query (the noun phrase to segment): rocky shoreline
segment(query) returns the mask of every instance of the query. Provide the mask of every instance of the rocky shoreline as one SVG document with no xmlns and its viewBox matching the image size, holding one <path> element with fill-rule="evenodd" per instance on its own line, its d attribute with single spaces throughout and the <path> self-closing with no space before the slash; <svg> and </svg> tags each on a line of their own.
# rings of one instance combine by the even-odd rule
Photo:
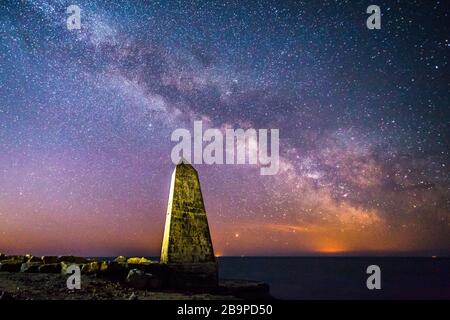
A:
<svg viewBox="0 0 450 320">
<path fill-rule="evenodd" d="M 100 300 L 109 299 L 117 300 L 190 299 L 271 299 L 268 285 L 262 282 L 241 280 L 220 280 L 218 285 L 213 287 L 192 285 L 186 286 L 191 276 L 188 271 L 180 271 L 180 267 L 174 268 L 170 265 L 164 264 L 144 258 L 135 257 L 129 258 L 120 256 L 111 261 L 92 258 L 69 256 L 48 256 L 36 257 L 29 254 L 21 256 L 7 256 L 0 253 L 0 300 L 20 300 L 24 299 L 43 300 L 71 300 L 75 299 L 88 300 Z M 66 283 L 69 276 L 67 269 L 72 265 L 77 265 L 81 272 L 81 289 L 68 289 Z M 195 277 L 202 277 L 196 272 Z M 183 268 L 183 270 L 190 270 L 193 268 Z M 172 280 L 177 279 L 178 283 Z"/>
</svg>

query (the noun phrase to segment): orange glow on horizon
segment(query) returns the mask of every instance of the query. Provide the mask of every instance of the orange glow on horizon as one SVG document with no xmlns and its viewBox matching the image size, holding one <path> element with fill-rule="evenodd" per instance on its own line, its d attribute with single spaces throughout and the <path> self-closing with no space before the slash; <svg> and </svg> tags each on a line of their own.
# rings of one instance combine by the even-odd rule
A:
<svg viewBox="0 0 450 320">
<path fill-rule="evenodd" d="M 315 252 L 320 253 L 327 253 L 325 254 L 339 253 L 352 252 L 342 247 L 344 246 L 336 245 L 328 245 L 330 246 L 325 246 L 320 248 Z"/>
</svg>

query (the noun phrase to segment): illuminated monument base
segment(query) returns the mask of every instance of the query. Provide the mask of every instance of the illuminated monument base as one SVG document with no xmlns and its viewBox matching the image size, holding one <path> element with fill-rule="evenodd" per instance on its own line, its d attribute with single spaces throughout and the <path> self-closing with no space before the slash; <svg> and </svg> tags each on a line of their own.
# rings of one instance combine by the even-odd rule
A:
<svg viewBox="0 0 450 320">
<path fill-rule="evenodd" d="M 164 234 L 160 261 L 168 266 L 169 272 L 168 280 L 170 287 L 213 287 L 218 285 L 218 269 L 210 234 L 207 218 L 197 171 L 187 162 L 183 161 L 175 167 L 172 177 Z"/>
</svg>

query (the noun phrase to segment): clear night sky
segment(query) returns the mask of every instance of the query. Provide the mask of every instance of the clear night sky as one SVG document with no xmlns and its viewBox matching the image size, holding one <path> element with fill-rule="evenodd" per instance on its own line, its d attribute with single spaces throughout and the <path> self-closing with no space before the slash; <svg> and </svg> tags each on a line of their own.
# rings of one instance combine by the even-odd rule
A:
<svg viewBox="0 0 450 320">
<path fill-rule="evenodd" d="M 177 128 L 192 128 L 193 121 L 201 119 L 211 127 L 280 128 L 281 171 L 275 176 L 260 176 L 258 166 L 198 166 L 215 250 L 220 255 L 287 255 L 321 253 L 450 254 L 449 91 L 450 27 L 447 1 L 194 1 L 0 0 L 0 250 L 9 253 L 104 255 L 159 255 L 172 170 L 170 133 Z M 382 7 L 382 30 L 366 29 L 366 7 L 371 4 Z M 72 4 L 80 5 L 82 29 L 69 31 L 66 27 L 66 7 Z"/>
</svg>

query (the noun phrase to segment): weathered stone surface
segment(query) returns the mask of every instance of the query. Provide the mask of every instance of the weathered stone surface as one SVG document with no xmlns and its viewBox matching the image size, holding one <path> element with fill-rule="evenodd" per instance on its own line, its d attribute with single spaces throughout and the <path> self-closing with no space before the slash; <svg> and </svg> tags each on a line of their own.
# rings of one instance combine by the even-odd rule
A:
<svg viewBox="0 0 450 320">
<path fill-rule="evenodd" d="M 162 281 L 157 277 L 151 274 L 143 272 L 143 271 L 137 269 L 133 269 L 129 271 L 129 272 L 126 279 L 126 283 L 128 286 L 133 288 L 142 290 L 147 289 L 156 289 L 161 288 L 162 284 Z"/>
<path fill-rule="evenodd" d="M 169 288 L 178 289 L 205 289 L 217 287 L 218 283 L 217 265 L 215 261 L 210 263 L 170 264 L 168 264 L 168 277 L 167 275 L 168 282 L 167 284 Z"/>
<path fill-rule="evenodd" d="M 20 260 L 3 260 L 0 264 L 0 271 L 5 272 L 20 272 L 22 261 Z"/>
<path fill-rule="evenodd" d="M 60 263 L 57 263 L 53 264 L 44 264 L 39 267 L 39 272 L 44 273 L 60 273 L 62 268 Z"/>
<path fill-rule="evenodd" d="M 69 256 L 59 256 L 57 262 L 69 262 L 73 263 L 80 264 L 88 263 L 89 261 L 89 260 L 83 257 Z"/>
<path fill-rule="evenodd" d="M 26 256 L 20 255 L 12 255 L 8 256 L 4 256 L 6 257 L 2 260 L 5 261 L 16 262 L 20 262 L 22 263 L 27 262 L 28 258 Z"/>
<path fill-rule="evenodd" d="M 31 256 L 27 256 L 28 260 L 26 261 L 30 263 L 33 262 L 42 262 L 41 258 L 39 257 Z"/>
<path fill-rule="evenodd" d="M 66 262 L 64 261 L 60 263 L 61 267 L 61 273 L 63 274 L 67 274 L 67 269 L 72 265 L 76 265 L 80 267 L 81 270 L 82 265 L 79 265 L 75 263 L 70 262 Z"/>
<path fill-rule="evenodd" d="M 128 258 L 126 262 L 126 263 L 133 264 L 139 264 L 140 262 L 140 258 L 132 257 L 134 258 Z"/>
<path fill-rule="evenodd" d="M 120 256 L 116 257 L 114 261 L 120 263 L 125 263 L 127 262 L 127 258 L 123 256 Z"/>
<path fill-rule="evenodd" d="M 167 264 L 156 263 L 152 263 L 152 264 L 141 265 L 139 266 L 143 269 L 139 269 L 147 273 L 149 273 L 160 276 L 161 275 L 166 275 L 168 272 L 168 268 Z"/>
<path fill-rule="evenodd" d="M 27 273 L 37 273 L 39 272 L 39 268 L 42 264 L 42 262 L 29 262 L 25 263 L 22 263 L 20 270 L 20 272 Z"/>
<path fill-rule="evenodd" d="M 81 270 L 82 274 L 94 274 L 100 271 L 101 262 L 93 261 L 82 265 Z"/>
<path fill-rule="evenodd" d="M 133 292 L 128 298 L 128 300 L 138 300 L 138 295 L 137 297 L 136 293 Z"/>
<path fill-rule="evenodd" d="M 99 274 L 109 277 L 116 278 L 122 278 L 122 279 L 126 276 L 128 272 L 128 268 L 127 264 L 120 263 L 116 261 L 102 261 L 100 265 L 100 269 Z"/>
<path fill-rule="evenodd" d="M 218 269 L 212 243 L 198 175 L 197 171 L 189 164 L 182 161 L 174 170 L 172 177 L 161 256 L 161 262 L 169 265 L 169 286 L 179 288 L 204 287 L 214 287 L 218 285 Z"/>
<path fill-rule="evenodd" d="M 129 258 L 125 261 L 130 264 L 149 264 L 154 262 L 150 260 L 145 258 L 146 257 L 137 258 L 139 257 L 132 257 L 134 258 Z"/>
<path fill-rule="evenodd" d="M 166 264 L 163 264 L 154 262 L 154 263 L 135 264 L 131 264 L 129 263 L 124 266 L 126 266 L 128 270 L 135 269 L 141 270 L 142 271 L 146 273 L 149 273 L 160 279 L 163 283 L 165 285 L 167 277 L 168 277 L 168 268 Z"/>
<path fill-rule="evenodd" d="M 166 263 L 186 263 L 215 262 L 215 258 L 204 204 L 197 171 L 188 163 L 182 162 L 176 166 L 172 176 L 169 199 L 165 227 L 161 257 L 161 262 Z"/>
<path fill-rule="evenodd" d="M 44 264 L 48 264 L 57 263 L 59 262 L 57 256 L 42 256 L 41 259 Z"/>
<path fill-rule="evenodd" d="M 143 272 L 143 271 L 135 269 L 131 269 L 133 270 L 130 270 L 127 276 L 126 281 L 127 285 L 136 289 L 145 289 L 147 285 L 148 279 L 148 275 Z"/>
</svg>

